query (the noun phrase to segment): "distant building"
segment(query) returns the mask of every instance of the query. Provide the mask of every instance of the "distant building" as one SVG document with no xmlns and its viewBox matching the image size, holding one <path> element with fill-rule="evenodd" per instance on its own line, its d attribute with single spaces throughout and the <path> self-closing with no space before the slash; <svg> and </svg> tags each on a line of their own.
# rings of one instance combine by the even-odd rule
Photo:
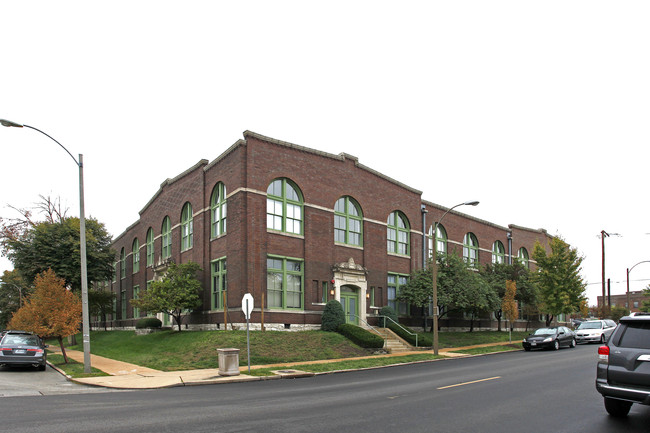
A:
<svg viewBox="0 0 650 433">
<path fill-rule="evenodd" d="M 642 291 L 629 291 L 630 298 L 630 302 L 631 306 L 628 306 L 627 294 L 613 295 L 605 297 L 606 301 L 606 305 L 623 307 L 628 309 L 632 312 L 640 312 L 640 309 L 643 304 L 643 301 L 650 299 L 644 296 Z M 599 308 L 603 306 L 603 299 L 602 295 L 597 297 L 598 306 Z"/>
<path fill-rule="evenodd" d="M 117 296 L 115 312 L 107 326 L 131 328 L 144 313 L 130 306 L 129 300 L 136 298 L 151 282 L 161 278 L 170 263 L 197 262 L 202 266 L 203 306 L 184 319 L 189 327 L 199 329 L 222 329 L 224 323 L 245 324 L 240 302 L 244 294 L 250 292 L 255 299 L 251 322 L 257 328 L 263 322 L 266 329 L 319 329 L 324 304 L 333 298 L 342 302 L 348 321 L 361 324 L 371 322 L 381 307 L 390 305 L 407 321 L 411 310 L 395 298 L 413 270 L 423 267 L 432 250 L 432 226 L 449 209 L 421 199 L 422 193 L 359 163 L 358 158 L 345 153 L 334 155 L 248 132 L 214 161 L 203 160 L 172 179 L 167 179 L 140 212 L 140 218 L 115 239 L 113 245 L 117 252 L 114 280 L 108 284 Z M 536 240 L 546 246 L 550 236 L 544 231 L 512 225 L 505 227 L 452 210 L 438 227 L 438 252 L 458 252 L 471 266 L 478 267 L 493 262 L 521 261 L 529 267 L 536 266 L 530 258 Z M 395 163 L 409 170 L 409 159 L 398 154 Z M 468 199 L 462 192 L 458 202 Z M 165 323 L 170 318 L 159 316 Z"/>
</svg>

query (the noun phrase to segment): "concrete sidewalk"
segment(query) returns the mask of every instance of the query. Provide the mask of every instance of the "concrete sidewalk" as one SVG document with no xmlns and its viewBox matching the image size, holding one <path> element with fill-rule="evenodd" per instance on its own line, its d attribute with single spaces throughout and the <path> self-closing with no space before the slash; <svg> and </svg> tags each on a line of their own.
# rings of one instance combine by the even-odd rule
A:
<svg viewBox="0 0 650 433">
<path fill-rule="evenodd" d="M 432 353 L 431 349 L 393 354 L 374 355 L 355 358 L 333 359 L 313 361 L 251 366 L 251 370 L 255 369 L 277 367 L 282 369 L 275 372 L 275 376 L 255 376 L 247 375 L 248 366 L 239 367 L 240 374 L 236 376 L 221 376 L 218 369 L 209 369 L 189 370 L 165 372 L 91 354 L 91 366 L 109 374 L 107 376 L 84 378 L 67 378 L 77 383 L 110 388 L 127 389 L 148 389 L 195 385 L 239 382 L 313 376 L 313 373 L 290 369 L 290 367 L 297 365 L 329 363 L 348 360 L 394 357 L 413 354 Z M 505 343 L 495 343 L 464 347 L 440 349 L 438 353 L 446 358 L 473 356 L 453 352 L 473 348 L 512 344 L 505 341 Z M 84 362 L 84 354 L 80 351 L 66 349 L 66 353 L 69 358 L 82 363 Z M 54 353 L 61 353 L 59 348 L 53 346 L 49 349 Z M 59 372 L 64 373 L 54 367 Z"/>
</svg>

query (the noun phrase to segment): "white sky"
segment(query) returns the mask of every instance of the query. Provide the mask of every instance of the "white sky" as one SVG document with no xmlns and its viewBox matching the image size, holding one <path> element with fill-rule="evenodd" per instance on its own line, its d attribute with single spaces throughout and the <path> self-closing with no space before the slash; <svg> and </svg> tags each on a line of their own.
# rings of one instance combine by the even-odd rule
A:
<svg viewBox="0 0 650 433">
<path fill-rule="evenodd" d="M 214 160 L 247 130 L 334 154 L 344 152 L 357 156 L 361 163 L 424 192 L 422 198 L 449 207 L 466 200 L 480 200 L 480 206 L 460 208 L 463 212 L 505 226 L 512 223 L 562 236 L 585 256 L 583 271 L 592 305 L 601 290 L 601 229 L 623 236 L 606 238 L 607 277 L 612 279 L 612 294 L 625 293 L 626 268 L 650 258 L 650 206 L 646 198 L 650 107 L 650 2 L 644 1 L 362 1 L 115 1 L 2 2 L 0 18 L 1 62 L 0 117 L 36 127 L 62 143 L 73 155 L 84 154 L 86 215 L 100 219 L 114 237 L 138 219 L 138 214 L 166 178 L 175 176 L 204 158 Z M 48 138 L 30 129 L 0 128 L 1 170 L 0 216 L 17 216 L 6 204 L 28 208 L 42 195 L 60 196 L 70 215 L 78 215 L 78 170 L 69 156 Z M 650 283 L 650 263 L 637 266 L 631 274 L 631 290 L 640 290 Z M 2 258 L 0 272 L 12 266 Z"/>
</svg>

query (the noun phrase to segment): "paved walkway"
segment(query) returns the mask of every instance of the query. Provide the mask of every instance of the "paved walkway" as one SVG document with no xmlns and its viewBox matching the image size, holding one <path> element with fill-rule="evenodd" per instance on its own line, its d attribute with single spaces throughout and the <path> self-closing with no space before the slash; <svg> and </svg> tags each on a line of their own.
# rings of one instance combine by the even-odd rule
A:
<svg viewBox="0 0 650 433">
<path fill-rule="evenodd" d="M 145 389 L 206 384 L 278 379 L 285 377 L 293 377 L 310 376 L 314 374 L 289 368 L 296 365 L 328 363 L 348 360 L 393 357 L 413 354 L 432 353 L 431 349 L 422 351 L 405 352 L 393 354 L 375 355 L 354 358 L 336 359 L 251 366 L 251 369 L 282 367 L 274 376 L 255 376 L 247 375 L 248 367 L 244 366 L 239 368 L 241 374 L 232 376 L 221 376 L 218 369 L 203 369 L 165 372 L 91 354 L 91 366 L 109 374 L 107 376 L 84 378 L 68 378 L 72 381 L 83 384 L 112 388 L 131 389 Z M 458 348 L 439 349 L 439 354 L 445 357 L 466 357 L 471 355 L 453 352 L 460 350 L 478 347 L 485 347 L 511 344 L 507 342 L 503 343 L 494 343 Z M 84 362 L 84 354 L 80 351 L 66 349 L 66 353 L 69 358 L 82 363 Z M 60 348 L 51 345 L 50 350 L 55 353 L 60 353 Z"/>
</svg>

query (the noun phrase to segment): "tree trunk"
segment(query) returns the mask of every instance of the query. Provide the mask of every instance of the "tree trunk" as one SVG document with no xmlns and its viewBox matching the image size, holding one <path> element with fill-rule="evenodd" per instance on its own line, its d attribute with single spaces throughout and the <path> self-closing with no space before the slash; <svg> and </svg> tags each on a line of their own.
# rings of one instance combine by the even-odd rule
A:
<svg viewBox="0 0 650 433">
<path fill-rule="evenodd" d="M 59 342 L 62 354 L 64 358 L 64 362 L 67 364 L 68 363 L 68 359 L 67 356 L 63 342 L 63 338 L 60 336 L 57 337 Z"/>
<path fill-rule="evenodd" d="M 499 310 L 495 312 L 495 316 L 497 320 L 498 324 L 498 331 L 501 332 L 502 328 L 501 322 L 502 316 L 502 310 Z"/>
</svg>

